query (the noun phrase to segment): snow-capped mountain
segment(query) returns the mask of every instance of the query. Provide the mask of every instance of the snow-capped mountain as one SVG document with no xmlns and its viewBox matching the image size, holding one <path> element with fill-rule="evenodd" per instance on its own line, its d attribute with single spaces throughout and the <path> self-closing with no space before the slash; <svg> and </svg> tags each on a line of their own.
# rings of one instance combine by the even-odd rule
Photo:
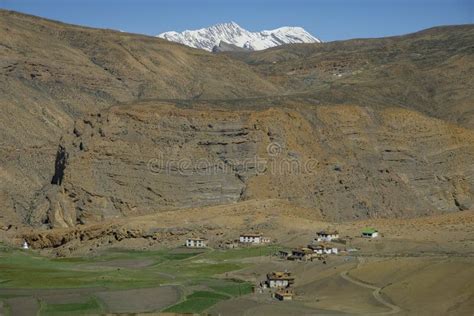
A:
<svg viewBox="0 0 474 316">
<path fill-rule="evenodd" d="M 258 32 L 251 32 L 241 27 L 234 22 L 218 24 L 207 28 L 195 30 L 187 30 L 181 33 L 173 31 L 162 33 L 156 36 L 171 41 L 181 43 L 188 46 L 203 49 L 208 51 L 212 51 L 214 47 L 219 45 L 221 41 L 233 45 L 251 50 L 261 50 L 280 45 L 294 43 L 319 43 L 321 41 L 300 27 L 283 27 L 272 30 L 266 30 Z"/>
</svg>

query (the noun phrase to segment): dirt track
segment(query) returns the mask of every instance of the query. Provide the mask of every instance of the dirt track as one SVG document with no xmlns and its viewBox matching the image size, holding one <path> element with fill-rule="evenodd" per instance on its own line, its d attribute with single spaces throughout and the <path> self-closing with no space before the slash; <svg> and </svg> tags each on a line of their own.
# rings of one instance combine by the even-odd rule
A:
<svg viewBox="0 0 474 316">
<path fill-rule="evenodd" d="M 372 293 L 374 298 L 379 302 L 384 305 L 391 309 L 390 310 L 390 311 L 379 313 L 375 313 L 378 315 L 389 315 L 398 313 L 402 310 L 399 306 L 392 304 L 386 300 L 382 297 L 381 292 L 382 288 L 371 285 L 354 279 L 347 274 L 351 270 L 347 270 L 340 273 L 340 276 L 344 279 L 356 285 L 374 290 Z M 360 262 L 360 260 L 358 264 L 355 270 L 359 266 Z"/>
</svg>

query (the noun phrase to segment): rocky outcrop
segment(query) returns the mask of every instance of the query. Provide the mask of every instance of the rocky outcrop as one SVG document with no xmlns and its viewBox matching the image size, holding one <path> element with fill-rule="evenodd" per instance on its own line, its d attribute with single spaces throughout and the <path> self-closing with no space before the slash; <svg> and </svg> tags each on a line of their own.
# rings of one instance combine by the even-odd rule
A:
<svg viewBox="0 0 474 316">
<path fill-rule="evenodd" d="M 42 226 L 48 228 L 57 227 L 74 227 L 77 221 L 76 208 L 74 201 L 71 197 L 67 195 L 67 191 L 63 187 L 53 186 L 49 186 L 43 189 L 38 195 L 33 205 L 32 211 L 29 219 L 29 223 L 38 226 Z"/>
<path fill-rule="evenodd" d="M 212 53 L 233 52 L 250 52 L 251 50 L 244 47 L 240 47 L 233 44 L 227 43 L 223 41 L 221 41 L 220 40 L 219 45 L 215 45 L 212 49 Z"/>
</svg>

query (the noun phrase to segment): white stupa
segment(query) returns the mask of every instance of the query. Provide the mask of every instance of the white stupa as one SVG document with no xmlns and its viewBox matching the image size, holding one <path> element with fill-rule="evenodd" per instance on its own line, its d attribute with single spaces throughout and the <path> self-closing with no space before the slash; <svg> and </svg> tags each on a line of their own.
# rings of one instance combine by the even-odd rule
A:
<svg viewBox="0 0 474 316">
<path fill-rule="evenodd" d="M 29 246 L 27 242 L 28 241 L 24 241 L 24 242 L 22 246 L 23 249 L 29 249 Z"/>
</svg>

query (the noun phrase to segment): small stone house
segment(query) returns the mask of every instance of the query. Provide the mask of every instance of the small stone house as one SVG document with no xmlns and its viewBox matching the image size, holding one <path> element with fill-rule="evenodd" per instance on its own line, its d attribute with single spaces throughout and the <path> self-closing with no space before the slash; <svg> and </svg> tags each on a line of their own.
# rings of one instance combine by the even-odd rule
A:
<svg viewBox="0 0 474 316">
<path fill-rule="evenodd" d="M 318 233 L 317 231 L 316 241 L 320 242 L 323 241 L 327 241 L 329 242 L 333 240 L 334 239 L 339 239 L 339 235 L 338 231 L 319 231 Z"/>
<path fill-rule="evenodd" d="M 287 259 L 290 255 L 291 253 L 288 251 L 284 250 L 280 250 L 278 253 L 278 257 L 282 258 L 283 259 Z"/>
<path fill-rule="evenodd" d="M 231 241 L 225 241 L 225 242 L 221 244 L 221 247 L 225 249 L 231 249 L 238 248 L 239 246 L 239 241 L 237 240 L 233 240 Z"/>
<path fill-rule="evenodd" d="M 312 249 L 304 247 L 301 248 L 293 249 L 291 254 L 292 255 L 287 258 L 290 260 L 311 260 L 314 254 L 314 252 Z"/>
<path fill-rule="evenodd" d="M 270 288 L 286 288 L 290 286 L 294 283 L 294 277 L 292 277 L 290 272 L 273 272 L 267 274 L 267 279 L 265 283 Z"/>
<path fill-rule="evenodd" d="M 292 300 L 294 295 L 294 291 L 292 289 L 288 288 L 284 289 L 278 290 L 274 293 L 274 297 L 279 300 L 281 301 Z"/>
<path fill-rule="evenodd" d="M 362 237 L 367 238 L 375 238 L 379 236 L 379 232 L 376 229 L 372 228 L 365 228 L 362 232 Z"/>
<path fill-rule="evenodd" d="M 188 238 L 186 241 L 185 246 L 188 248 L 206 248 L 207 246 L 207 240 L 203 238 Z"/>
</svg>

